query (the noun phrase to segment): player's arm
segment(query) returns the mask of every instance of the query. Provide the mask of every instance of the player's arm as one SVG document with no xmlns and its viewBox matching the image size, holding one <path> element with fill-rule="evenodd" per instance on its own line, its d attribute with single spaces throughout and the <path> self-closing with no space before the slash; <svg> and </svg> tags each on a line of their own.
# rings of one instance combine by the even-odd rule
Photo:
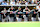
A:
<svg viewBox="0 0 40 27">
<path fill-rule="evenodd" d="M 29 8 L 28 10 L 30 12 L 31 12 Z"/>
</svg>

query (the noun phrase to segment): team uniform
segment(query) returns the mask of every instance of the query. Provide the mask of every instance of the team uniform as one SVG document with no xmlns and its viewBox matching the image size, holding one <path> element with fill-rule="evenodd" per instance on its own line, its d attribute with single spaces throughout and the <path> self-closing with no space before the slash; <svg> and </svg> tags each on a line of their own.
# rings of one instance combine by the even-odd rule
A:
<svg viewBox="0 0 40 27">
<path fill-rule="evenodd" d="M 38 19 L 40 22 L 40 9 L 38 9 L 38 15 L 39 13 Z"/>
<path fill-rule="evenodd" d="M 7 21 L 7 23 L 9 19 L 10 21 L 9 13 L 7 13 L 7 10 L 0 11 L 2 12 L 2 22 L 3 22 Z"/>
<path fill-rule="evenodd" d="M 6 18 L 8 21 L 9 23 L 10 21 L 10 15 L 9 17 L 10 13 L 11 12 L 7 12 L 6 14 Z"/>
<path fill-rule="evenodd" d="M 38 20 L 40 21 L 40 12 L 38 12 L 39 14 Z"/>
<path fill-rule="evenodd" d="M 37 11 L 39 10 L 34 9 L 31 20 L 34 21 L 36 21 Z"/>
<path fill-rule="evenodd" d="M 2 15 L 0 11 L 0 22 L 2 22 Z"/>
<path fill-rule="evenodd" d="M 23 11 L 21 10 L 22 11 L 17 10 L 17 15 L 18 15 L 20 16 L 16 17 L 17 21 L 20 22 L 21 22 L 23 17 L 21 13 Z M 19 13 L 18 14 L 18 12 L 19 12 Z"/>
<path fill-rule="evenodd" d="M 2 16 L 2 22 L 5 22 L 6 18 L 6 13 L 5 12 L 7 11 L 3 10 L 2 13 L 3 13 Z"/>
<path fill-rule="evenodd" d="M 38 19 L 40 22 L 40 6 L 36 6 L 36 7 L 38 10 Z"/>
<path fill-rule="evenodd" d="M 17 14 L 14 13 L 10 14 L 10 22 L 16 21 L 16 15 Z M 15 12 L 15 9 L 11 10 L 9 10 Z"/>
<path fill-rule="evenodd" d="M 28 21 L 28 17 L 29 13 L 28 12 L 28 8 L 27 10 L 25 9 L 22 11 L 26 14 L 23 15 L 24 20 L 25 21 L 23 22 Z M 26 13 L 27 11 L 27 15 Z"/>
</svg>

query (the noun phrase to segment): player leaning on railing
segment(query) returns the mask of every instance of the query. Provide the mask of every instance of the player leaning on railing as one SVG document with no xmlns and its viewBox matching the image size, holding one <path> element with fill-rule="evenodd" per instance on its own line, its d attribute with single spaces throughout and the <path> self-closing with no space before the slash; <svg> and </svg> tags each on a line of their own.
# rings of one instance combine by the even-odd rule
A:
<svg viewBox="0 0 40 27">
<path fill-rule="evenodd" d="M 32 8 L 33 11 L 31 19 L 32 21 L 36 21 L 37 17 L 38 9 L 35 8 L 35 6 L 33 10 Z"/>
<path fill-rule="evenodd" d="M 7 11 L 5 7 L 4 10 L 0 11 L 4 14 L 2 14 L 3 18 L 2 16 L 2 21 L 3 23 L 6 19 L 6 15 Z"/>
<path fill-rule="evenodd" d="M 16 21 L 16 15 L 15 8 L 13 7 L 11 7 L 10 14 L 10 20 L 11 22 Z"/>
<path fill-rule="evenodd" d="M 40 22 L 40 5 L 38 8 L 38 19 Z"/>
<path fill-rule="evenodd" d="M 29 20 L 28 19 L 28 18 L 30 10 L 26 7 L 25 8 L 23 11 L 25 14 L 23 15 L 24 21 L 24 22 Z"/>
<path fill-rule="evenodd" d="M 20 12 L 22 12 L 21 7 L 19 7 L 16 13 L 17 13 L 17 17 L 16 18 L 18 22 L 21 22 L 23 17 L 22 13 Z"/>
</svg>

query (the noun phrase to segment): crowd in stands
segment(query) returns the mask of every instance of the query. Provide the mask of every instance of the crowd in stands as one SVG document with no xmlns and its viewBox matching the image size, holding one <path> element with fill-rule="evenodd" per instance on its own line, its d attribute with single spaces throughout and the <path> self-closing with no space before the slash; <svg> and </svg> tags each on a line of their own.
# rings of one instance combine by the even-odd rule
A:
<svg viewBox="0 0 40 27">
<path fill-rule="evenodd" d="M 40 1 L 36 0 L 10 0 L 10 2 L 5 1 L 1 0 L 0 1 L 0 5 L 23 5 L 34 4 L 40 4 Z"/>
</svg>

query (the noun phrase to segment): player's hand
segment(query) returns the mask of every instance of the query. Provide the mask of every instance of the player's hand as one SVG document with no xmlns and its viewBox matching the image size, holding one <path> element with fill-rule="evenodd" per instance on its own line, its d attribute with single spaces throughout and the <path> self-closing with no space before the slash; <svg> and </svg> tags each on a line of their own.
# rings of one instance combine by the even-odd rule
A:
<svg viewBox="0 0 40 27">
<path fill-rule="evenodd" d="M 28 14 L 28 12 L 25 13 Z"/>
<path fill-rule="evenodd" d="M 14 11 L 10 11 L 10 14 L 14 13 L 12 12 Z"/>
<path fill-rule="evenodd" d="M 36 14 L 36 12 L 33 13 Z"/>
<path fill-rule="evenodd" d="M 20 14 L 20 12 L 17 13 Z"/>
</svg>

